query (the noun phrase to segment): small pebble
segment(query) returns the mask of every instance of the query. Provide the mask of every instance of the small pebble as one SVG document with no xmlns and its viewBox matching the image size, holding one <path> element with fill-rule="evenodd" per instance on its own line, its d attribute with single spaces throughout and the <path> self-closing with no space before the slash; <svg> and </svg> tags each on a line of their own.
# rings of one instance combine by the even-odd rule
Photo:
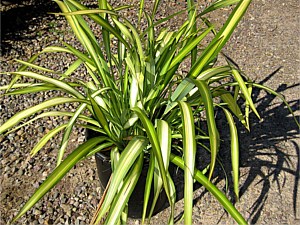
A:
<svg viewBox="0 0 300 225">
<path fill-rule="evenodd" d="M 37 209 L 34 210 L 34 215 L 40 215 L 41 213 L 41 211 Z"/>
</svg>

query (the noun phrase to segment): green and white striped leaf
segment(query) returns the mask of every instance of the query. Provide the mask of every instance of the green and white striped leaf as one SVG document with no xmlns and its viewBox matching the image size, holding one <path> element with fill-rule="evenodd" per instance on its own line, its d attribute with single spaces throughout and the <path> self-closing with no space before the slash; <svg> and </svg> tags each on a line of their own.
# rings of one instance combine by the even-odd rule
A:
<svg viewBox="0 0 300 225">
<path fill-rule="evenodd" d="M 62 179 L 65 175 L 75 164 L 86 156 L 91 149 L 99 143 L 103 141 L 103 139 L 97 137 L 89 140 L 83 144 L 81 145 L 70 154 L 47 178 L 40 186 L 30 198 L 14 218 L 12 222 L 13 223 L 24 214 L 53 187 Z"/>
<path fill-rule="evenodd" d="M 135 161 L 143 152 L 148 143 L 148 141 L 143 137 L 136 136 L 130 141 L 126 147 L 122 152 L 117 167 L 113 173 L 111 182 L 105 198 L 97 217 L 96 224 L 100 221 L 100 220 L 108 211 L 120 186 L 121 183 L 126 176 L 128 172 L 132 167 Z"/>
<path fill-rule="evenodd" d="M 195 136 L 194 119 L 191 108 L 186 102 L 178 101 L 181 111 L 183 127 L 183 147 L 184 169 L 184 220 L 185 224 L 192 224 L 192 219 L 193 197 L 193 193 L 194 173 L 195 167 L 196 145 Z"/>
<path fill-rule="evenodd" d="M 167 173 L 168 185 L 169 183 L 170 189 L 171 199 L 172 201 L 170 205 L 171 205 L 171 214 L 169 220 L 169 221 L 173 221 L 174 210 L 175 202 L 175 198 L 174 193 L 172 189 L 173 182 L 168 172 L 170 158 L 171 148 L 171 131 L 170 127 L 166 121 L 162 120 L 157 120 L 157 133 L 159 141 L 161 148 L 162 156 L 164 164 L 165 169 Z M 152 215 L 156 203 L 160 193 L 163 186 L 163 182 L 159 171 L 159 168 L 157 161 L 155 161 L 155 167 L 154 171 L 158 171 L 154 173 L 154 195 L 152 204 L 151 209 L 149 215 L 149 220 Z"/>
<path fill-rule="evenodd" d="M 12 86 L 16 84 L 16 83 L 20 77 L 20 75 L 16 75 L 11 81 L 9 84 L 9 87 L 7 89 L 7 93 L 11 88 Z M 39 55 L 39 53 L 38 53 L 34 55 L 28 60 L 28 63 L 33 63 L 36 59 L 37 61 L 37 59 Z M 26 65 L 22 65 L 17 71 L 19 72 L 24 71 L 29 67 Z"/>
<path fill-rule="evenodd" d="M 109 127 L 108 122 L 105 117 L 103 112 L 101 108 L 97 103 L 91 95 L 90 97 L 90 101 L 92 105 L 93 111 L 93 115 L 101 125 L 101 126 L 106 132 L 109 137 L 112 137 L 112 134 Z"/>
<path fill-rule="evenodd" d="M 110 25 L 107 21 L 98 15 L 96 14 L 88 14 L 87 16 L 94 20 L 94 21 L 100 25 L 105 29 L 110 32 L 116 37 L 128 48 L 130 48 L 129 44 L 127 43 L 115 28 Z M 78 2 L 73 0 L 68 0 L 68 2 L 72 3 L 74 6 L 81 10 L 86 10 L 89 9 Z M 58 2 L 56 0 L 54 1 Z"/>
<path fill-rule="evenodd" d="M 245 82 L 240 74 L 237 70 L 233 69 L 232 72 L 233 75 L 235 79 L 238 83 L 241 90 L 244 95 L 246 101 L 249 105 L 252 110 L 260 120 L 260 117 L 252 100 L 251 95 L 249 92 Z"/>
<path fill-rule="evenodd" d="M 169 68 L 171 68 L 178 63 L 182 62 L 185 57 L 187 56 L 190 51 L 196 47 L 211 30 L 211 28 L 207 28 L 202 34 L 195 38 L 181 49 L 179 53 L 175 56 L 171 63 Z"/>
<path fill-rule="evenodd" d="M 150 193 L 151 191 L 154 174 L 155 168 L 155 159 L 154 152 L 150 150 L 149 166 L 148 170 L 147 175 L 144 192 L 144 199 L 142 217 L 142 224 L 144 224 L 147 215 L 146 215 L 149 204 Z M 151 211 L 149 214 L 150 217 L 151 213 Z"/>
<path fill-rule="evenodd" d="M 238 225 L 239 224 L 247 224 L 246 220 L 243 217 L 239 212 L 233 205 L 223 192 L 218 189 L 202 172 L 196 169 L 194 173 L 194 178 L 208 190 L 220 203 L 229 214 L 234 218 Z M 184 162 L 182 158 L 171 153 L 171 157 L 170 158 L 172 163 L 173 163 L 182 169 L 185 167 Z"/>
<path fill-rule="evenodd" d="M 141 121 L 146 132 L 150 142 L 155 155 L 155 159 L 157 160 L 162 178 L 164 187 L 166 192 L 166 194 L 171 205 L 171 200 L 170 191 L 167 179 L 167 175 L 164 166 L 164 164 L 160 147 L 159 141 L 155 130 L 153 125 L 142 110 L 137 107 L 132 108 L 132 109 L 138 116 Z"/>
<path fill-rule="evenodd" d="M 191 82 L 192 82 L 197 86 L 200 93 L 202 97 L 202 99 L 204 103 L 206 115 L 208 129 L 210 142 L 211 157 L 210 170 L 209 175 L 209 179 L 211 179 L 215 166 L 216 159 L 217 155 L 219 149 L 220 139 L 219 133 L 217 128 L 215 119 L 214 114 L 214 108 L 212 96 L 208 86 L 205 81 L 192 79 Z"/>
<path fill-rule="evenodd" d="M 5 135 L 6 135 L 15 131 L 29 124 L 30 124 L 36 120 L 44 117 L 61 116 L 66 116 L 71 117 L 75 114 L 71 112 L 61 111 L 50 111 L 48 112 L 42 113 L 38 115 L 32 119 L 26 122 L 25 122 L 18 126 L 12 129 L 5 133 Z M 100 125 L 97 121 L 87 116 L 81 115 L 77 118 L 80 120 L 86 123 L 88 123 L 93 125 L 97 127 L 101 126 Z M 82 126 L 84 126 L 83 124 Z"/>
<path fill-rule="evenodd" d="M 31 156 L 33 156 L 42 148 L 43 148 L 46 143 L 59 132 L 65 128 L 66 126 L 67 128 L 67 124 L 62 124 L 64 125 L 61 125 L 53 129 L 43 136 L 39 141 L 30 152 Z"/>
<path fill-rule="evenodd" d="M 56 90 L 61 90 L 61 89 L 53 85 L 41 84 L 43 85 L 38 85 L 30 86 L 19 89 L 13 90 L 4 94 L 5 95 L 16 95 L 29 94 L 37 92 L 49 91 Z"/>
<path fill-rule="evenodd" d="M 86 15 L 91 14 L 106 13 L 114 15 L 118 15 L 118 14 L 110 10 L 100 9 L 88 9 L 86 10 L 80 10 L 72 12 L 58 13 L 54 13 L 52 14 L 59 15 L 69 16 L 76 15 Z"/>
<path fill-rule="evenodd" d="M 24 110 L 17 113 L 0 126 L 0 134 L 1 134 L 19 123 L 19 122 L 28 117 L 33 115 L 38 112 L 46 108 L 49 108 L 56 105 L 74 102 L 85 102 L 85 100 L 75 99 L 74 98 L 58 97 L 59 98 L 54 98 L 46 101 L 30 108 L 28 108 Z"/>
<path fill-rule="evenodd" d="M 233 5 L 243 0 L 217 0 L 204 10 L 198 15 L 197 16 L 197 17 L 202 16 L 210 12 L 214 11 L 218 9 L 223 8 L 227 6 Z"/>
<path fill-rule="evenodd" d="M 239 106 L 236 101 L 235 102 L 233 96 L 229 93 L 223 93 L 225 94 L 221 94 L 220 96 L 223 101 L 223 102 L 227 103 L 228 107 L 240 121 L 249 131 L 249 124 L 245 119 L 243 115 Z"/>
<path fill-rule="evenodd" d="M 240 0 L 239 2 L 232 12 L 229 16 L 227 20 L 222 27 L 215 37 L 210 43 L 206 49 L 210 49 L 212 45 L 214 45 L 217 40 L 221 40 L 214 52 L 214 53 L 211 57 L 211 58 L 215 58 L 219 53 L 229 39 L 231 35 L 242 18 L 251 2 L 251 0 Z M 230 1 L 225 0 L 228 2 Z"/>
<path fill-rule="evenodd" d="M 20 63 L 28 67 L 29 67 L 39 70 L 46 72 L 52 73 L 56 73 L 55 71 L 42 67 L 32 63 L 21 60 L 15 59 L 15 61 Z"/>
<path fill-rule="evenodd" d="M 112 204 L 111 209 L 113 210 L 110 210 L 106 219 L 106 224 L 117 224 L 120 217 L 126 205 L 127 204 L 132 193 L 140 176 L 143 166 L 144 157 L 143 154 L 141 154 L 134 165 L 133 165 L 131 170 L 128 175 L 126 175 L 125 179 Z"/>
<path fill-rule="evenodd" d="M 81 94 L 71 86 L 68 83 L 52 78 L 39 74 L 32 72 L 26 71 L 23 71 L 19 72 L 12 72 L 9 74 L 23 76 L 32 78 L 40 80 L 44 82 L 52 84 L 70 94 L 80 99 L 84 99 L 84 96 Z"/>
<path fill-rule="evenodd" d="M 73 129 L 73 127 L 77 119 L 84 109 L 86 108 L 87 104 L 83 103 L 78 107 L 76 111 L 73 115 L 69 120 L 65 129 L 59 151 L 58 150 L 57 163 L 58 166 L 61 162 L 63 158 L 64 153 L 68 145 L 68 142 L 70 138 L 71 133 Z"/>
<path fill-rule="evenodd" d="M 226 109 L 222 107 L 228 122 L 230 130 L 231 144 L 231 159 L 233 178 L 234 188 L 234 192 L 237 200 L 238 198 L 239 200 L 239 145 L 237 129 L 233 118 L 230 112 Z"/>
</svg>

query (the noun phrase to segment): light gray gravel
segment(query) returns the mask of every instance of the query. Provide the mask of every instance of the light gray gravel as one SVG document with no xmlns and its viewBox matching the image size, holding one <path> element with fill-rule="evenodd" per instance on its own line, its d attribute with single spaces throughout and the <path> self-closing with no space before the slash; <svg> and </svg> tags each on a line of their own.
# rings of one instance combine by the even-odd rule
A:
<svg viewBox="0 0 300 225">
<path fill-rule="evenodd" d="M 240 133 L 241 151 L 241 200 L 235 205 L 251 224 L 300 224 L 300 196 L 299 177 L 300 165 L 299 132 L 287 110 L 283 106 L 280 101 L 262 92 L 253 92 L 263 121 L 254 118 L 250 134 L 243 131 Z M 300 45 L 299 1 L 295 0 L 280 1 L 262 0 L 254 0 L 249 10 L 224 51 L 228 55 L 252 78 L 281 92 L 294 109 L 299 121 L 299 79 Z M 39 185 L 54 168 L 56 161 L 56 154 L 61 137 L 51 140 L 36 157 L 30 158 L 29 153 L 38 139 L 49 130 L 62 123 L 68 118 L 55 119 L 47 118 L 34 124 L 25 127 L 5 137 L 0 136 L 0 169 L 1 173 L 0 224 L 5 224 L 10 221 L 20 208 Z M 101 193 L 96 172 L 94 159 L 90 158 L 76 165 L 63 180 L 20 220 L 17 224 L 88 224 L 99 201 Z M 22 29 L 15 35 L 2 34 L 1 51 L 1 71 L 11 71 L 17 68 L 12 58 L 27 59 L 31 55 L 46 46 L 57 44 L 62 40 L 75 44 L 75 39 L 70 35 L 68 27 L 64 21 L 54 16 L 41 17 L 37 14 L 34 18 L 28 17 L 24 18 L 19 14 L 13 18 L 21 24 Z M 210 194 L 200 188 L 195 191 L 195 201 L 193 223 L 198 224 L 234 224 L 234 222 Z M 57 91 L 43 94 L 38 93 L 29 95 L 8 97 L 0 95 L 0 124 L 20 110 L 58 95 Z M 50 55 L 49 57 L 41 57 L 40 63 L 52 69 L 64 70 L 73 59 L 63 56 Z M 11 13 L 31 5 L 34 0 L 29 0 L 20 5 L 1 6 L 2 18 Z M 163 16 L 184 6 L 184 1 L 168 1 L 168 5 L 159 13 Z M 78 145 L 84 139 L 84 130 L 76 130 L 72 136 L 69 151 Z M 168 209 L 153 217 L 152 224 L 165 224 L 168 216 Z M 210 18 L 219 24 L 223 23 L 228 10 L 219 10 Z M 224 188 L 224 180 L 221 172 L 217 172 L 215 181 L 220 188 Z M 181 199 L 176 205 L 176 215 L 180 220 L 183 210 L 183 203 Z M 1 74 L 0 85 L 8 84 L 10 77 Z M 224 161 L 228 160 L 228 150 L 224 149 L 221 155 Z M 139 224 L 139 220 L 130 220 L 129 224 Z M 180 17 L 174 21 L 173 27 L 182 18 Z M 63 109 L 73 109 L 75 106 L 70 105 Z M 228 140 L 224 139 L 224 146 L 228 145 Z M 278 72 L 274 73 L 279 67 L 283 67 Z M 50 11 L 56 9 L 48 6 Z M 76 76 L 85 76 L 81 73 Z M 133 17 L 129 12 L 128 17 Z M 206 4 L 212 1 L 205 1 Z"/>
</svg>

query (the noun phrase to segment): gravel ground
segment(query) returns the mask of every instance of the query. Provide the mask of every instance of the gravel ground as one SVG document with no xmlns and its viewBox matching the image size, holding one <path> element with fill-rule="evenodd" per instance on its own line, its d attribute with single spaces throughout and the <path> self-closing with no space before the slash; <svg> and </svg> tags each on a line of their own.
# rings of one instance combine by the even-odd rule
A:
<svg viewBox="0 0 300 225">
<path fill-rule="evenodd" d="M 235 204 L 250 224 L 300 224 L 300 203 L 299 178 L 300 164 L 299 131 L 288 112 L 279 100 L 262 92 L 254 91 L 254 97 L 263 121 L 259 121 L 254 118 L 250 134 L 243 131 L 240 133 L 241 151 L 241 200 Z M 282 93 L 295 111 L 299 120 L 299 63 L 300 59 L 299 42 L 300 30 L 298 0 L 277 1 L 265 0 L 253 0 L 249 10 L 223 52 L 229 56 L 253 79 Z M 46 132 L 61 123 L 68 118 L 55 119 L 47 118 L 5 136 L 0 136 L 1 202 L 0 206 L 1 224 L 7 224 L 38 186 L 54 168 L 57 150 L 61 137 L 50 141 L 36 157 L 30 158 L 29 153 L 36 142 Z M 59 10 L 54 4 L 31 0 L 7 6 L 1 5 L 2 28 L 1 41 L 1 71 L 11 71 L 16 69 L 13 58 L 26 59 L 46 46 L 58 44 L 61 40 L 76 44 L 65 22 L 54 16 L 45 13 Z M 93 157 L 89 158 L 76 165 L 63 180 L 34 207 L 17 222 L 20 224 L 89 224 L 101 195 Z M 233 224 L 234 222 L 224 211 L 214 198 L 201 187 L 195 190 L 194 220 L 194 224 Z M 0 124 L 15 113 L 28 106 L 37 104 L 60 93 L 48 92 L 44 94 L 34 94 L 10 97 L 0 96 Z M 40 59 L 40 63 L 52 69 L 64 70 L 72 60 L 64 55 L 57 56 L 51 55 Z M 185 1 L 169 1 L 160 13 L 162 16 L 183 7 Z M 73 134 L 68 152 L 84 140 L 84 130 L 76 130 Z M 168 213 L 167 209 L 153 217 L 152 224 L 165 224 Z M 224 9 L 213 14 L 212 20 L 221 25 L 229 11 Z M 214 181 L 220 188 L 224 188 L 224 180 L 222 174 L 217 172 Z M 176 215 L 179 220 L 183 210 L 183 203 L 180 199 L 176 205 Z M 10 77 L 1 74 L 0 85 L 8 84 Z M 59 109 L 73 110 L 75 105 L 67 105 Z M 139 224 L 138 220 L 131 219 L 129 224 Z M 228 161 L 226 150 L 222 158 Z M 182 17 L 173 20 L 174 26 Z M 224 139 L 225 147 L 228 140 Z M 29 8 L 31 13 L 25 13 Z M 79 73 L 75 76 L 85 76 Z M 204 1 L 206 5 L 211 1 Z"/>
</svg>

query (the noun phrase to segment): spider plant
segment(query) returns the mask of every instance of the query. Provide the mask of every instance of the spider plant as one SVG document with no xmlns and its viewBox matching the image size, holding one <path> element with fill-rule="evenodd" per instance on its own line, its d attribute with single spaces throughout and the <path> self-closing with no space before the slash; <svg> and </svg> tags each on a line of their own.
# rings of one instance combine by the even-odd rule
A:
<svg viewBox="0 0 300 225">
<path fill-rule="evenodd" d="M 252 88 L 261 88 L 279 97 L 287 104 L 283 97 L 267 87 L 254 83 L 248 78 L 228 60 L 224 65 L 217 65 L 218 56 L 251 2 L 250 0 L 218 0 L 200 13 L 192 0 L 188 0 L 187 9 L 159 20 L 154 20 L 160 1 L 155 0 L 150 14 L 144 8 L 144 1 L 140 2 L 137 26 L 121 15 L 123 10 L 130 10 L 131 6 L 114 7 L 105 0 L 100 0 L 98 9 L 89 9 L 76 0 L 54 0 L 59 6 L 62 12 L 56 14 L 65 16 L 68 23 L 84 50 L 80 50 L 66 42 L 61 46 L 53 46 L 47 47 L 27 61 L 16 60 L 21 65 L 18 71 L 8 73 L 13 77 L 10 84 L 0 88 L 6 90 L 5 95 L 15 95 L 52 90 L 60 90 L 63 95 L 51 99 L 17 113 L 0 126 L 0 134 L 12 132 L 43 117 L 54 116 L 68 116 L 69 120 L 50 131 L 38 142 L 31 152 L 33 157 L 50 139 L 62 131 L 63 137 L 57 156 L 57 166 L 26 203 L 12 221 L 16 221 L 60 181 L 73 166 L 81 160 L 103 150 L 110 149 L 112 175 L 103 202 L 94 222 L 98 223 L 104 217 L 107 224 L 116 224 L 127 219 L 127 203 L 139 178 L 145 159 L 149 160 L 149 166 L 145 188 L 143 215 L 142 222 L 147 221 L 146 209 L 150 207 L 149 220 L 160 191 L 164 189 L 170 205 L 169 223 L 174 223 L 174 207 L 176 199 L 176 188 L 168 170 L 170 162 L 184 170 L 184 224 L 192 224 L 193 190 L 194 180 L 203 185 L 220 203 L 239 224 L 246 224 L 245 220 L 222 191 L 211 182 L 220 145 L 220 137 L 216 123 L 215 110 L 221 110 L 225 115 L 230 129 L 231 145 L 231 161 L 235 196 L 239 197 L 239 147 L 237 129 L 234 118 L 238 120 L 249 130 L 249 115 L 251 111 L 260 117 L 251 98 Z M 48 53 L 67 53 L 76 58 L 64 73 L 39 66 L 36 62 L 39 55 Z M 86 141 L 66 156 L 65 152 L 73 127 L 82 127 L 98 132 L 97 136 Z M 232 5 L 235 7 L 219 31 L 204 16 L 214 10 Z M 198 170 L 195 165 L 196 151 L 201 147 L 210 152 L 210 162 L 204 171 Z M 170 30 L 166 24 L 173 17 L 186 11 L 188 16 L 178 29 Z M 75 102 L 79 104 L 75 112 L 50 110 L 52 106 Z M 82 65 L 86 70 L 86 80 L 81 80 L 72 76 Z M 97 24 L 102 37 L 97 37 L 89 26 L 91 22 Z M 182 75 L 178 72 L 181 64 L 189 64 L 187 73 Z M 20 77 L 34 78 L 36 83 L 21 83 Z M 154 184 L 154 199 L 152 205 L 148 204 L 152 184 Z M 201 120 L 207 124 L 206 130 L 194 124 Z M 19 123 L 30 116 L 35 116 L 20 125 Z M 143 20 L 147 26 L 142 29 Z M 209 141 L 209 145 L 204 145 L 204 141 Z M 206 40 L 213 35 L 208 44 Z"/>
</svg>

